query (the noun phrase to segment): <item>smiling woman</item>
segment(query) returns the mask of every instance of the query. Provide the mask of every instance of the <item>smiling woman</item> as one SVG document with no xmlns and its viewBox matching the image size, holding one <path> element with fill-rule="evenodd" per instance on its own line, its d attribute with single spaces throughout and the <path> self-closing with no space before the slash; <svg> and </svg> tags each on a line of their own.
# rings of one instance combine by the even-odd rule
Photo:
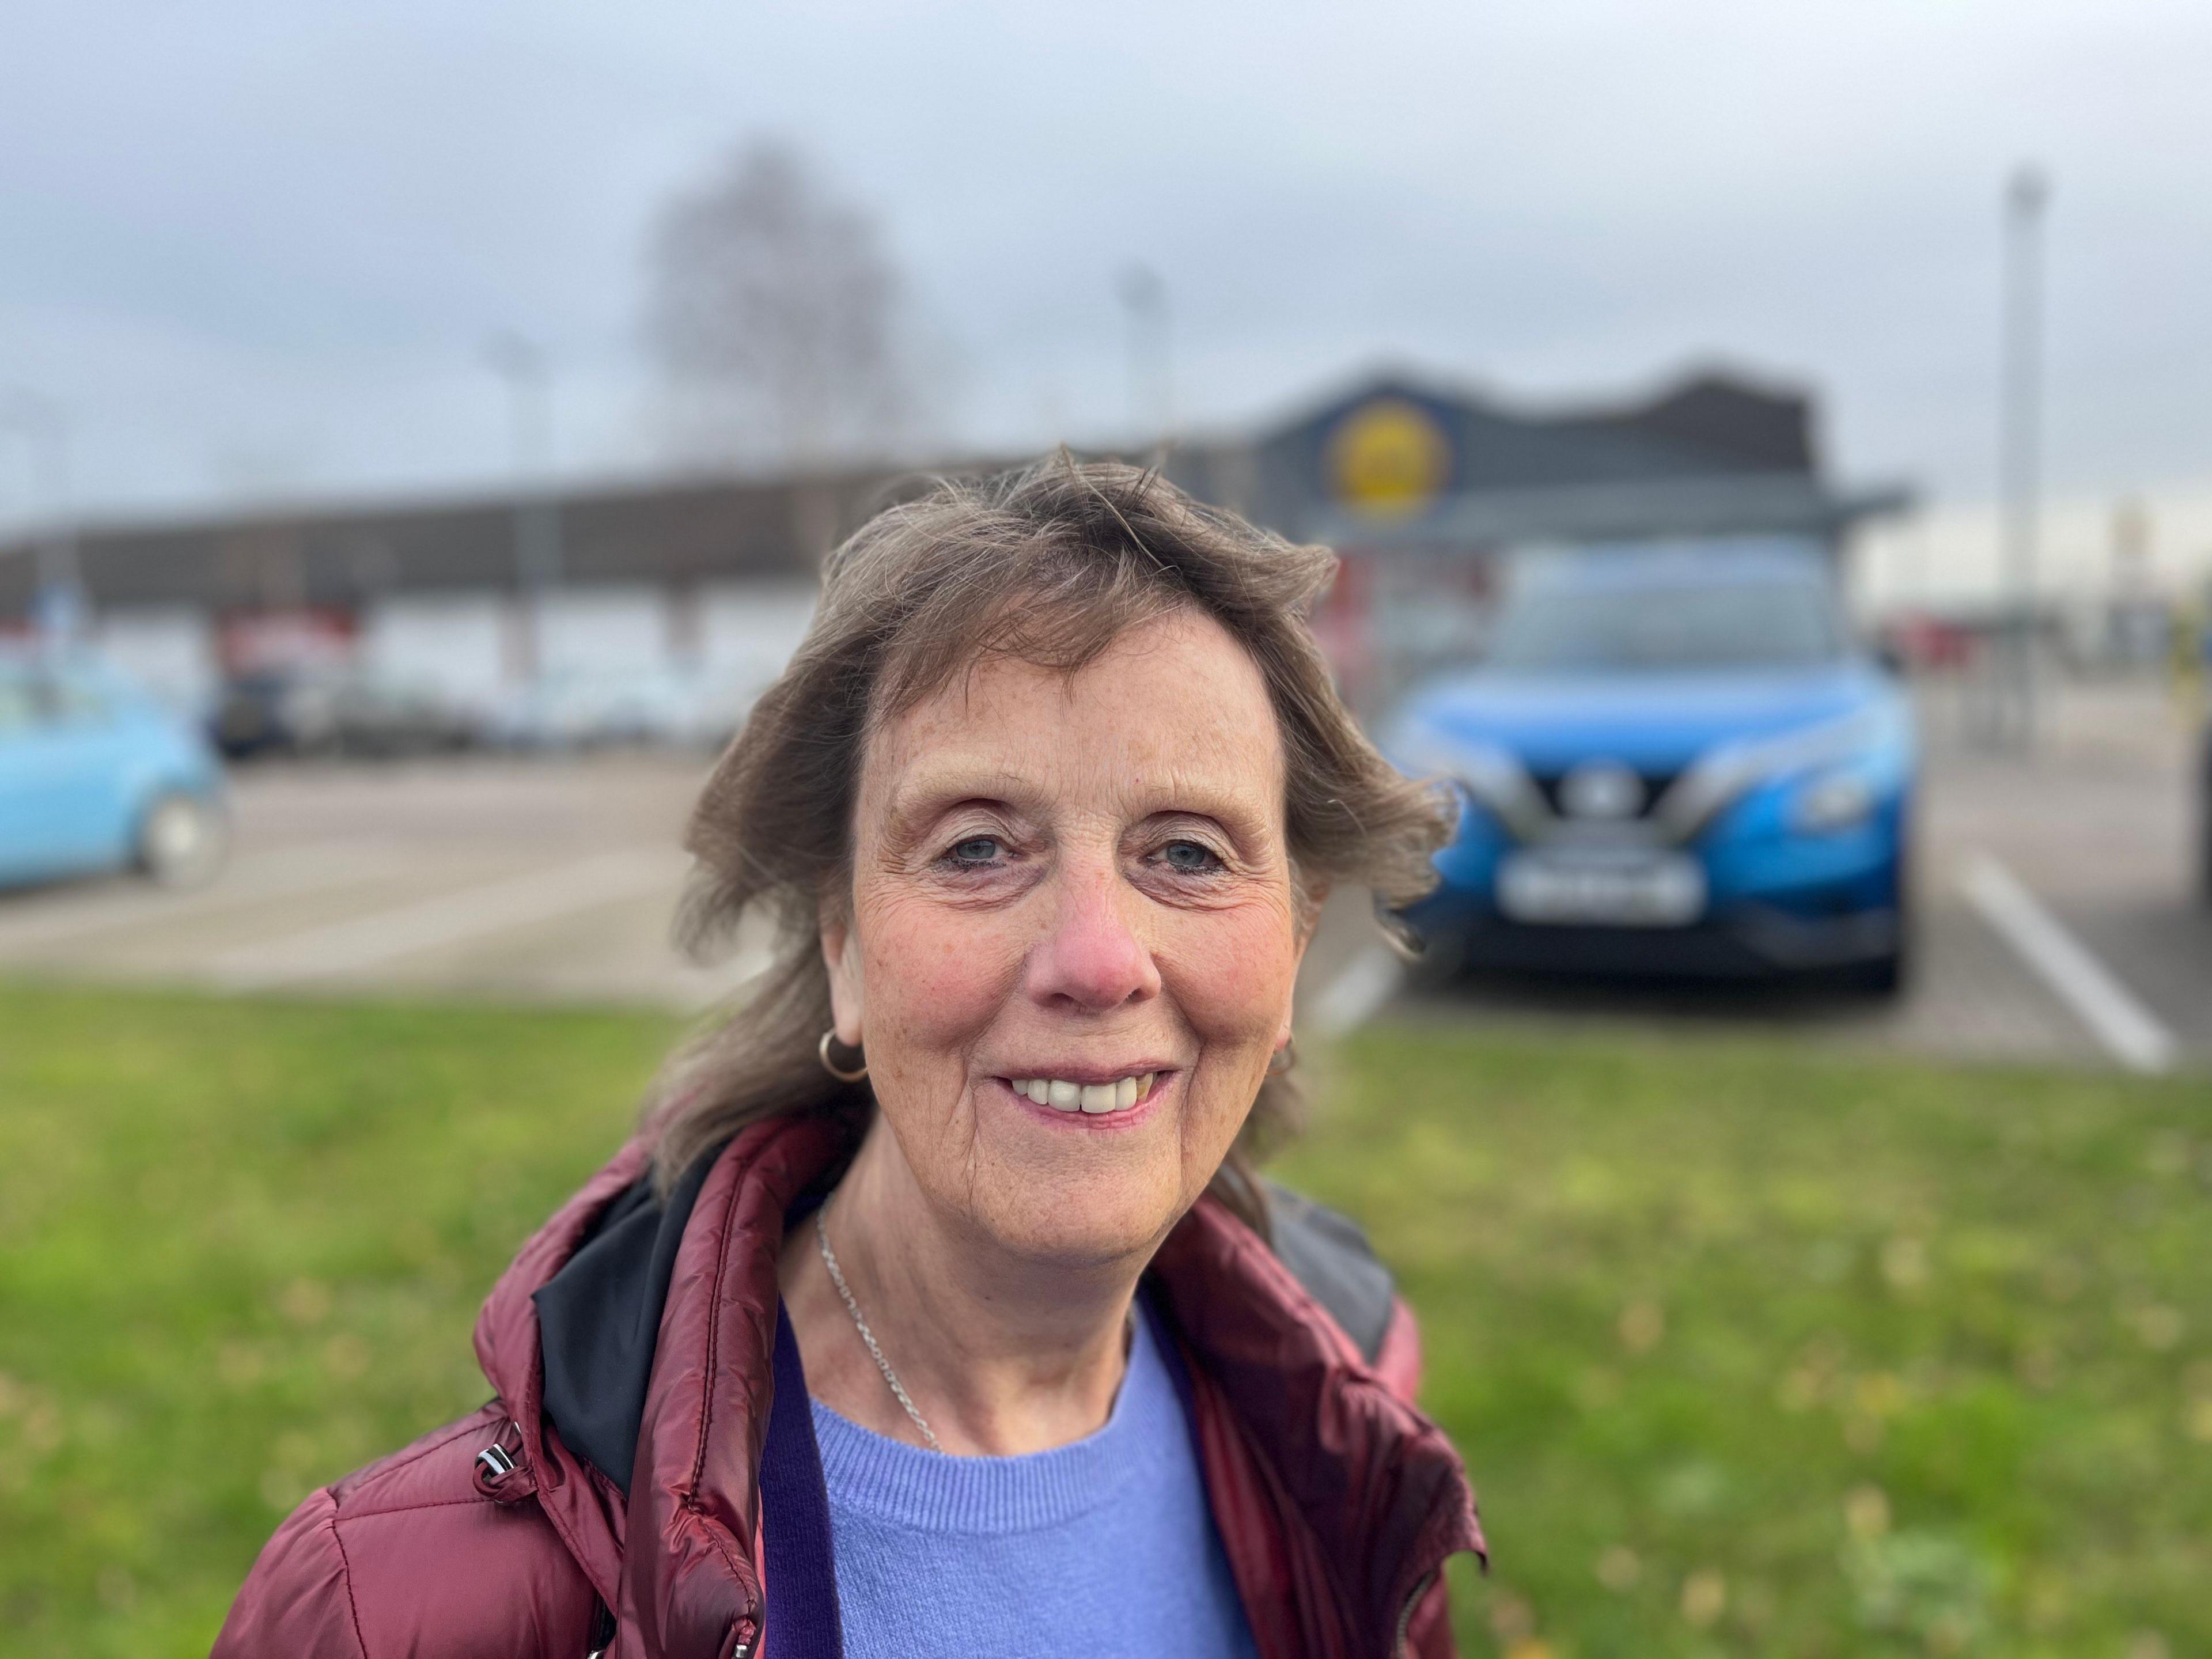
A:
<svg viewBox="0 0 2212 1659">
<path fill-rule="evenodd" d="M 1340 706 L 1304 618 L 1334 562 L 1199 507 L 1148 472 L 1060 459 L 984 485 L 949 485 L 880 515 L 831 557 L 810 636 L 709 781 L 690 827 L 699 865 L 683 931 L 702 947 L 763 907 L 781 928 L 775 964 L 738 1010 L 671 1061 L 637 1139 L 532 1240 L 487 1304 L 477 1341 L 497 1397 L 479 1413 L 309 1498 L 263 1553 L 216 1651 L 713 1656 L 865 1654 L 1360 1655 L 1449 1651 L 1438 1569 L 1481 1540 L 1458 1456 L 1409 1401 L 1419 1358 L 1409 1319 L 1352 1225 L 1260 1182 L 1255 1160 L 1287 1113 L 1293 982 L 1323 894 L 1350 879 L 1401 905 L 1425 891 L 1448 813 L 1382 762 Z"/>
<path fill-rule="evenodd" d="M 868 1138 L 848 1182 L 887 1218 L 929 1204 L 968 1210 L 1019 1255 L 1054 1265 L 1147 1257 L 1220 1168 L 1275 1054 L 1290 1043 L 1291 990 L 1311 920 L 1293 884 L 1282 826 L 1283 759 L 1258 671 L 1217 623 L 1175 612 L 1133 629 L 1073 675 L 996 657 L 881 728 L 868 744 L 856 812 L 851 903 L 822 927 L 838 1040 L 866 1048 L 884 1129 Z M 932 1232 L 917 1212 L 895 1231 L 918 1244 Z M 918 1272 L 917 1294 L 939 1276 Z"/>
</svg>

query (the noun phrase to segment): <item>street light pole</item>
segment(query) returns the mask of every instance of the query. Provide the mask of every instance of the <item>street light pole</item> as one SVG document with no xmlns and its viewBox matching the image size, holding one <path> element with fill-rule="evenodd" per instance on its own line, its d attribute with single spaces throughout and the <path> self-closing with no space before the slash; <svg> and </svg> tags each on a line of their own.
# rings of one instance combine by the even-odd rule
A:
<svg viewBox="0 0 2212 1659">
<path fill-rule="evenodd" d="M 2000 441 L 2005 579 L 2009 603 L 2008 650 L 2010 721 L 1999 717 L 2000 735 L 2014 738 L 2021 749 L 2033 748 L 2037 727 L 2037 587 L 2039 530 L 2043 219 L 2050 192 L 2048 178 L 2033 164 L 2022 164 L 2008 180 L 2004 198 L 2003 380 Z"/>
<path fill-rule="evenodd" d="M 1131 424 L 1140 445 L 1164 445 L 1172 434 L 1173 400 L 1170 320 L 1166 284 L 1157 271 L 1139 261 L 1124 267 L 1115 284 L 1126 316 Z"/>
<path fill-rule="evenodd" d="M 517 333 L 503 332 L 488 343 L 485 360 L 508 388 L 514 471 L 514 549 L 516 578 L 521 598 L 522 645 L 520 665 L 525 678 L 533 677 L 539 668 L 541 617 L 545 595 L 561 581 L 562 557 L 561 511 L 550 487 L 552 440 L 550 375 L 544 355 L 535 343 Z"/>
<path fill-rule="evenodd" d="M 38 543 L 35 610 L 41 630 L 52 640 L 65 640 L 76 633 L 81 623 L 83 601 L 70 483 L 69 422 L 62 406 L 52 398 L 20 388 L 0 393 L 0 424 L 21 433 L 31 452 L 36 491 L 42 499 L 46 522 Z"/>
</svg>

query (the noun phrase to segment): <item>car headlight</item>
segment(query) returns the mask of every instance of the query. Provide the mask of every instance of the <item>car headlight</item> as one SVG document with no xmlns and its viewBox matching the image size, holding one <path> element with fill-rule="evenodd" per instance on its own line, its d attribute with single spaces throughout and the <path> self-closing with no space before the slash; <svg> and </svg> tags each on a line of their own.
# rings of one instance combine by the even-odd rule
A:
<svg viewBox="0 0 2212 1659">
<path fill-rule="evenodd" d="M 1657 814 L 1679 839 L 1686 840 L 1747 790 L 1766 781 L 1819 767 L 1837 768 L 1865 754 L 1882 739 L 1887 715 L 1880 709 L 1868 709 L 1826 723 L 1761 739 L 1726 744 L 1706 754 L 1680 777 L 1660 803 Z"/>
<path fill-rule="evenodd" d="M 1862 772 L 1851 769 L 1837 769 L 1814 777 L 1798 791 L 1790 814 L 1795 828 L 1815 833 L 1837 831 L 1855 826 L 1871 816 L 1876 803 L 1875 789 Z"/>
<path fill-rule="evenodd" d="M 1413 732 L 1390 746 L 1394 755 L 1409 775 L 1441 776 L 1458 783 L 1518 837 L 1526 840 L 1540 833 L 1552 815 L 1543 794 L 1518 758 L 1500 746 L 1485 740 L 1452 738 L 1431 731 Z"/>
</svg>

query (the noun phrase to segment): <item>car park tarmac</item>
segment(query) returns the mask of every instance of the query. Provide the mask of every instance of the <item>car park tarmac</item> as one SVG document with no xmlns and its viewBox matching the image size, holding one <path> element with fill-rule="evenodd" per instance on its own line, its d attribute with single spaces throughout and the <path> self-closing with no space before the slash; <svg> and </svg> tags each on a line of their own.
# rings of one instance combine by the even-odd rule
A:
<svg viewBox="0 0 2212 1659">
<path fill-rule="evenodd" d="M 269 763 L 233 774 L 233 857 L 211 886 L 179 893 L 125 877 L 0 894 L 0 975 L 129 980 L 268 993 L 629 1002 L 701 1009 L 731 994 L 764 962 L 765 937 L 751 934 L 710 966 L 688 963 L 670 944 L 669 927 L 688 866 L 678 838 L 703 773 L 696 757 L 611 752 L 562 758 L 454 757 L 404 763 Z M 2186 1067 L 2212 1057 L 2212 917 L 2194 892 L 2189 721 L 2160 686 L 2069 689 L 2047 711 L 2044 738 L 2033 757 L 1978 751 L 1943 696 L 1923 698 L 1928 756 L 1917 859 L 1920 927 L 1914 979 L 1893 1001 L 1819 988 L 1476 979 L 1412 989 L 1375 943 L 1358 895 L 1338 896 L 1310 951 L 1301 992 L 1309 1024 L 1342 1028 L 1387 1009 L 1412 1018 L 1546 1024 L 1567 1035 L 1590 1020 L 1745 1029 L 1776 1036 L 1977 1060 Z M 1992 866 L 2042 919 L 1990 906 Z M 2117 1042 L 2130 1018 L 2166 1044 Z M 2095 1012 L 2099 994 L 2120 999 L 2120 1026 Z M 2057 936 L 2058 958 L 2039 958 L 2033 940 Z"/>
<path fill-rule="evenodd" d="M 200 984 L 223 989 L 325 994 L 477 995 L 497 999 L 601 1000 L 703 1006 L 724 994 L 760 964 L 757 945 L 743 939 L 729 958 L 708 967 L 687 963 L 669 944 L 669 925 L 687 866 L 678 837 L 702 775 L 696 759 L 634 754 L 543 760 L 467 757 L 396 763 L 271 762 L 234 773 L 234 846 L 229 864 L 215 884 L 194 892 L 169 893 L 125 878 L 0 896 L 0 971 Z"/>
</svg>

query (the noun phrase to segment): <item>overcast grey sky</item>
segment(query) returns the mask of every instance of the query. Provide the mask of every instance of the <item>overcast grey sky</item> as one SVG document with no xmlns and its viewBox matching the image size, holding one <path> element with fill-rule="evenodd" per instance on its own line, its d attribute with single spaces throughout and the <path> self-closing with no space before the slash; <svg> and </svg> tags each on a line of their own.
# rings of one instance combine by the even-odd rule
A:
<svg viewBox="0 0 2212 1659">
<path fill-rule="evenodd" d="M 1820 390 L 1839 466 L 1970 500 L 1992 487 L 1999 188 L 2015 160 L 2033 156 L 2052 173 L 2050 469 L 2061 488 L 2110 490 L 2203 477 L 2212 441 L 2212 6 L 2115 0 L 1516 0 L 1511 3 L 889 3 L 636 0 L 623 7 L 459 0 L 11 0 L 0 23 L 0 382 L 58 398 L 70 412 L 79 496 L 95 510 L 168 508 L 257 495 L 462 489 L 505 475 L 507 413 L 482 345 L 499 328 L 541 338 L 556 362 L 561 460 L 586 474 L 653 463 L 640 318 L 644 229 L 659 204 L 748 134 L 785 135 L 881 218 L 949 377 L 947 440 L 1001 450 L 1114 434 L 1129 408 L 1112 274 L 1137 258 L 1164 273 L 1174 307 L 1179 404 L 1200 427 L 1261 418 L 1378 359 L 1409 362 L 1536 404 L 1639 392 L 1692 362 L 1723 361 Z M 24 445 L 0 434 L 0 517 L 28 510 Z"/>
</svg>

